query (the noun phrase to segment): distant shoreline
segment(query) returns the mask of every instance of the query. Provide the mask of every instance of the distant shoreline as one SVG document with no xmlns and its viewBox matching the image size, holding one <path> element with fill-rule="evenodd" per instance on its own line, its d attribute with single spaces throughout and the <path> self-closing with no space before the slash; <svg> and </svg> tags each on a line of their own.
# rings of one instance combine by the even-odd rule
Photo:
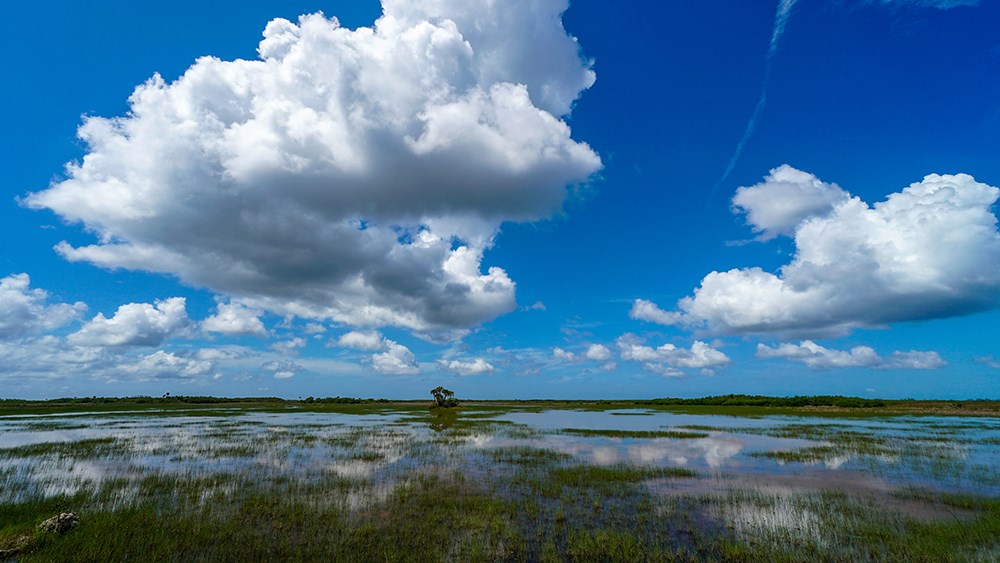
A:
<svg viewBox="0 0 1000 563">
<path fill-rule="evenodd" d="M 899 415 L 976 416 L 1000 417 L 1000 401 L 979 399 L 967 400 L 896 400 L 833 396 L 806 396 L 784 397 L 725 395 L 690 399 L 674 398 L 611 400 L 534 399 L 530 400 L 463 400 L 461 409 L 511 409 L 575 409 L 598 410 L 625 409 L 652 409 L 705 414 L 831 416 L 895 416 Z M 273 397 L 137 396 L 133 397 L 78 397 L 43 400 L 0 399 L 0 415 L 63 413 L 86 411 L 128 411 L 154 408 L 163 410 L 219 408 L 286 409 L 365 411 L 405 408 L 425 408 L 433 401 L 421 399 L 391 400 L 387 399 L 336 397 L 324 398 L 286 399 Z"/>
</svg>

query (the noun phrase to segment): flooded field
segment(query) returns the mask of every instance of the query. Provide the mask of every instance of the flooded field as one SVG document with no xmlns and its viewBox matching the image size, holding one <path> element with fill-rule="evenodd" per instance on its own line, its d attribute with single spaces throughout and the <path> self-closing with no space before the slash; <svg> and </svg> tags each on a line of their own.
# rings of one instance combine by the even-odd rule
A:
<svg viewBox="0 0 1000 563">
<path fill-rule="evenodd" d="M 701 415 L 653 409 L 583 410 L 504 407 L 464 407 L 456 411 L 430 411 L 424 407 L 395 405 L 316 410 L 199 409 L 0 417 L 0 560 L 181 560 L 258 559 L 429 560 L 796 560 L 814 552 L 832 560 L 1000 560 L 1000 418 L 914 416 L 847 418 Z M 79 514 L 81 524 L 62 536 L 37 532 L 40 521 L 67 510 Z"/>
</svg>

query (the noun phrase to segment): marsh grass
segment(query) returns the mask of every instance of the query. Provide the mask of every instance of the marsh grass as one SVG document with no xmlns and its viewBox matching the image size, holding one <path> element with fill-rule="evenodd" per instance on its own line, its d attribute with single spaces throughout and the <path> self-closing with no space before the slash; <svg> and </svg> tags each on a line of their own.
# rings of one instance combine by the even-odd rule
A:
<svg viewBox="0 0 1000 563">
<path fill-rule="evenodd" d="M 950 424 L 951 431 L 943 430 L 940 424 L 921 425 L 912 420 L 910 426 L 881 424 L 873 426 L 853 424 L 794 424 L 758 427 L 727 428 L 727 432 L 762 435 L 812 441 L 816 444 L 794 449 L 781 449 L 747 452 L 749 457 L 773 460 L 781 464 L 822 465 L 833 470 L 846 466 L 880 476 L 905 481 L 918 477 L 950 486 L 995 491 L 1000 485 L 1000 475 L 992 465 L 976 460 L 973 449 L 989 448 L 989 440 L 983 438 L 980 424 Z"/>
<path fill-rule="evenodd" d="M 569 462 L 572 458 L 571 455 L 564 453 L 542 448 L 537 448 L 526 446 L 515 446 L 511 447 L 496 449 L 483 453 L 494 462 L 518 465 L 526 465 L 539 466 Z"/>
<path fill-rule="evenodd" d="M 112 437 L 104 437 L 77 441 L 57 442 L 46 442 L 4 449 L 0 449 L 0 457 L 29 458 L 44 456 L 57 456 L 72 457 L 78 459 L 90 459 L 115 455 L 127 455 L 131 449 L 129 440 Z"/>
<path fill-rule="evenodd" d="M 921 519 L 886 509 L 884 504 L 835 492 L 773 495 L 757 493 L 734 493 L 714 506 L 721 520 L 726 522 L 734 538 L 757 560 L 795 561 L 804 553 L 822 553 L 824 559 L 851 561 L 990 561 L 1000 555 L 998 536 L 1000 532 L 1000 501 L 993 499 L 956 499 L 924 497 L 923 500 L 936 503 L 956 502 L 974 512 L 970 519 L 951 518 Z"/>
<path fill-rule="evenodd" d="M 303 488 L 294 482 L 254 483 L 232 476 L 210 480 L 163 477 L 143 478 L 132 503 L 114 510 L 101 509 L 96 496 L 82 495 L 0 507 L 2 521 L 24 523 L 0 529 L 0 546 L 20 546 L 18 555 L 23 561 L 194 560 L 386 560 L 391 561 L 522 560 L 541 559 L 543 550 L 556 559 L 625 561 L 643 550 L 670 556 L 668 527 L 661 529 L 663 543 L 657 543 L 655 529 L 633 530 L 626 512 L 617 512 L 601 503 L 603 526 L 593 529 L 595 503 L 587 494 L 557 509 L 552 502 L 539 507 L 525 497 L 497 495 L 486 486 L 470 482 L 459 470 L 442 474 L 415 473 L 400 483 L 386 498 L 350 512 L 342 502 L 319 503 L 316 498 L 341 496 L 353 486 L 339 479 Z M 73 507 L 83 515 L 83 524 L 61 537 L 36 531 L 34 526 L 51 513 Z M 535 505 L 537 510 L 523 510 L 527 504 Z M 617 490 L 620 495 L 629 492 L 628 487 Z M 644 526 L 652 526 L 654 520 L 644 520 Z"/>
<path fill-rule="evenodd" d="M 73 421 L 47 420 L 48 421 L 26 422 L 20 424 L 18 429 L 33 432 L 62 430 L 76 430 L 88 428 L 88 426 L 83 424 L 75 423 Z"/>
<path fill-rule="evenodd" d="M 687 469 L 675 467 L 648 467 L 625 464 L 617 464 L 608 466 L 592 465 L 576 465 L 553 468 L 549 474 L 550 481 L 557 486 L 568 486 L 598 488 L 621 483 L 638 483 L 654 479 L 677 478 L 685 478 L 696 477 L 697 473 Z"/>
</svg>

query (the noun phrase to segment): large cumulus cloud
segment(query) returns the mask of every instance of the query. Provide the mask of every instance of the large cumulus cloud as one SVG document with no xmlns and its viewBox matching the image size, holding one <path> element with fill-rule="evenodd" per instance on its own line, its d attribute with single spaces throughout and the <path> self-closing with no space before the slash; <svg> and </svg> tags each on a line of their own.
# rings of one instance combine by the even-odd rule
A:
<svg viewBox="0 0 1000 563">
<path fill-rule="evenodd" d="M 320 14 L 302 16 L 296 24 L 279 18 L 267 24 L 256 61 L 201 58 L 171 84 L 156 75 L 132 93 L 129 114 L 116 118 L 88 117 L 78 131 L 89 150 L 81 162 L 68 164 L 65 179 L 25 198 L 26 206 L 51 210 L 97 234 L 96 243 L 78 247 L 63 242 L 56 249 L 68 259 L 102 266 L 173 274 L 188 283 L 232 296 L 251 307 L 362 326 L 397 325 L 420 331 L 467 328 L 515 308 L 514 283 L 501 267 L 482 268 L 483 255 L 503 221 L 533 221 L 558 211 L 571 185 L 584 182 L 602 166 L 598 155 L 585 144 L 573 140 L 564 117 L 581 91 L 594 83 L 594 72 L 560 22 L 566 0 L 522 0 L 500 3 L 487 0 L 385 0 L 383 15 L 372 26 L 349 30 Z"/>
<path fill-rule="evenodd" d="M 99 313 L 76 332 L 68 336 L 69 343 L 82 346 L 157 346 L 172 337 L 186 334 L 191 324 L 186 311 L 186 298 L 177 297 L 151 303 L 131 303 L 120 306 L 112 317 L 108 318 Z"/>
<path fill-rule="evenodd" d="M 928 176 L 873 206 L 809 175 L 786 166 L 775 170 L 762 184 L 739 190 L 735 202 L 752 228 L 765 238 L 785 234 L 793 236 L 796 249 L 793 259 L 776 274 L 754 267 L 707 274 L 692 296 L 681 299 L 675 311 L 665 311 L 642 299 L 634 302 L 632 317 L 665 324 L 675 324 L 719 334 L 775 333 L 806 335 L 838 335 L 855 328 L 883 326 L 890 323 L 956 316 L 994 308 L 1000 299 L 1000 235 L 992 209 L 1000 191 L 965 174 Z"/>
</svg>

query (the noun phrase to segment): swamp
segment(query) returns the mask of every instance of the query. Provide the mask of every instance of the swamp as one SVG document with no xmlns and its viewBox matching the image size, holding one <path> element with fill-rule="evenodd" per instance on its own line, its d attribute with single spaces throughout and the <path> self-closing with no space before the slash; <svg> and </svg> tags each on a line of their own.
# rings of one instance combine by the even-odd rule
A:
<svg viewBox="0 0 1000 563">
<path fill-rule="evenodd" d="M 0 410 L 0 561 L 204 561 L 233 560 L 456 561 L 899 561 L 997 561 L 1000 557 L 1000 421 L 992 411 L 948 413 L 943 409 L 788 409 L 746 406 L 590 403 L 472 403 L 453 408 L 427 409 L 427 403 L 305 402 L 190 404 L 175 402 L 129 406 L 95 405 Z M 80 518 L 62 534 L 39 529 L 41 522 L 67 512 Z"/>
</svg>

